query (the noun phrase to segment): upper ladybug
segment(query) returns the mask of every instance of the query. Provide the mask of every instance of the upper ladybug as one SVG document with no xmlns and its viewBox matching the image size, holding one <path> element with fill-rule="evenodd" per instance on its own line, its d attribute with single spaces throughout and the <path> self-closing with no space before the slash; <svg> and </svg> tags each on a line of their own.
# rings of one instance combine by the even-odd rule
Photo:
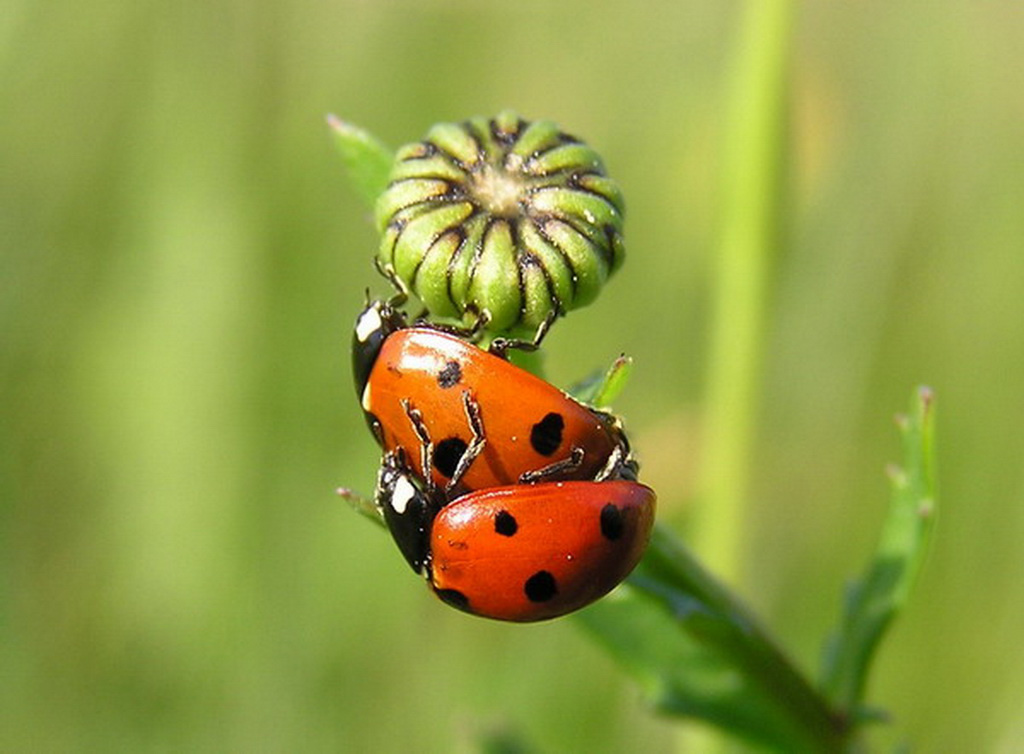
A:
<svg viewBox="0 0 1024 754">
<path fill-rule="evenodd" d="M 404 319 L 388 302 L 371 302 L 356 320 L 352 350 L 356 387 L 368 424 L 385 452 L 403 449 L 413 472 L 449 495 L 496 486 L 537 481 L 635 479 L 636 465 L 630 458 L 628 441 L 615 416 L 586 406 L 545 381 L 497 356 L 453 335 L 426 326 L 406 327 Z"/>
</svg>

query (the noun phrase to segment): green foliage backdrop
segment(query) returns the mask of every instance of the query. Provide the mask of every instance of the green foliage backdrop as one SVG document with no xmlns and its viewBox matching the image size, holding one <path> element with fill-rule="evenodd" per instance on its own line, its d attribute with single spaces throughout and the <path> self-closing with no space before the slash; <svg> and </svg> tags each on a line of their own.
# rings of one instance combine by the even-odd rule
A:
<svg viewBox="0 0 1024 754">
<path fill-rule="evenodd" d="M 528 118 L 550 117 L 597 148 L 626 192 L 628 261 L 595 305 L 559 324 L 547 342 L 549 373 L 565 384 L 627 350 L 637 361 L 628 391 L 617 401 L 666 520 L 685 533 L 695 518 L 711 268 L 717 246 L 723 123 L 739 13 L 733 3 L 359 2 L 35 2 L 8 0 L 0 24 L 0 744 L 3 750 L 470 751 L 498 732 L 546 751 L 676 750 L 676 727 L 648 715 L 637 691 L 570 620 L 532 626 L 498 625 L 456 614 L 430 598 L 381 534 L 333 497 L 338 484 L 370 489 L 377 458 L 349 384 L 347 335 L 367 285 L 384 290 L 369 265 L 375 242 L 367 211 L 345 182 L 322 118 L 333 111 L 396 144 L 418 138 L 434 122 L 515 108 Z M 751 495 L 743 522 L 743 562 L 736 584 L 805 668 L 819 664 L 817 640 L 835 620 L 842 581 L 860 569 L 874 541 L 888 494 L 882 468 L 900 452 L 889 420 L 917 382 L 931 383 L 938 395 L 941 514 L 930 563 L 884 651 L 870 696 L 898 716 L 879 741 L 912 740 L 923 751 L 1017 751 L 1024 746 L 1024 594 L 1024 480 L 1019 463 L 1024 409 L 1024 102 L 1019 79 L 1024 18 L 1014 2 L 799 3 L 793 57 L 785 244 L 774 266 Z"/>
</svg>

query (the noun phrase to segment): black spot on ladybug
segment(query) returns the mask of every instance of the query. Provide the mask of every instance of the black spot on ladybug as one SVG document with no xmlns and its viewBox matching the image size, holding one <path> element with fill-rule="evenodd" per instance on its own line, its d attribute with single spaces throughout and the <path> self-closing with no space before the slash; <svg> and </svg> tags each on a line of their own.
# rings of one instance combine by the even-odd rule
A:
<svg viewBox="0 0 1024 754">
<path fill-rule="evenodd" d="M 511 537 L 517 532 L 518 526 L 517 522 L 513 515 L 506 511 L 502 510 L 495 517 L 495 532 L 506 537 Z"/>
<path fill-rule="evenodd" d="M 458 384 L 462 378 L 462 372 L 460 364 L 456 361 L 452 360 L 447 362 L 443 368 L 438 374 L 437 379 L 439 386 L 443 389 L 448 389 Z"/>
<path fill-rule="evenodd" d="M 622 536 L 624 529 L 624 523 L 622 511 L 612 503 L 608 503 L 602 509 L 600 515 L 601 534 L 607 539 L 613 541 L 617 540 Z"/>
<path fill-rule="evenodd" d="M 542 420 L 534 425 L 531 430 L 530 441 L 531 445 L 536 452 L 544 456 L 550 456 L 558 449 L 562 442 L 562 435 L 564 427 L 564 419 L 560 414 L 552 412 L 547 414 Z"/>
<path fill-rule="evenodd" d="M 463 611 L 470 611 L 468 598 L 462 593 L 453 589 L 436 589 L 435 592 L 442 601 L 450 606 Z"/>
<path fill-rule="evenodd" d="M 546 571 L 539 571 L 532 576 L 525 582 L 524 589 L 526 595 L 531 602 L 545 602 L 551 600 L 557 593 L 557 585 L 554 576 L 550 573 Z"/>
<path fill-rule="evenodd" d="M 459 462 L 467 448 L 467 443 L 458 437 L 450 437 L 438 443 L 435 448 L 433 458 L 433 465 L 441 474 L 449 478 L 454 474 Z"/>
</svg>

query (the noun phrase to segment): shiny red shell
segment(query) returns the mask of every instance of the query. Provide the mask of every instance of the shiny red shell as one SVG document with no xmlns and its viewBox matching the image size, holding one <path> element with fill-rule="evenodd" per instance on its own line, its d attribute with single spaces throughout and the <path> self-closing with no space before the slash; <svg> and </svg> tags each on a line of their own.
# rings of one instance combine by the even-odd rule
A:
<svg viewBox="0 0 1024 754">
<path fill-rule="evenodd" d="M 411 470 L 422 478 L 421 443 L 403 401 L 418 412 L 434 446 L 433 481 L 439 488 L 447 485 L 459 458 L 473 437 L 464 402 L 467 393 L 479 407 L 485 445 L 481 454 L 472 462 L 454 493 L 518 483 L 523 472 L 532 472 L 571 458 L 574 447 L 584 451 L 580 465 L 562 470 L 554 479 L 592 480 L 605 466 L 613 452 L 627 444 L 612 416 L 589 409 L 552 385 L 501 358 L 447 333 L 419 327 L 398 330 L 385 339 L 362 394 L 362 404 L 386 453 L 402 447 Z"/>
<path fill-rule="evenodd" d="M 633 570 L 646 548 L 654 518 L 656 496 L 652 489 L 636 482 L 610 481 L 602 482 L 559 482 L 488 489 L 462 496 L 441 510 L 435 517 L 430 537 L 429 581 L 441 600 L 472 614 L 505 621 L 526 622 L 555 618 L 583 607 L 609 592 Z"/>
</svg>

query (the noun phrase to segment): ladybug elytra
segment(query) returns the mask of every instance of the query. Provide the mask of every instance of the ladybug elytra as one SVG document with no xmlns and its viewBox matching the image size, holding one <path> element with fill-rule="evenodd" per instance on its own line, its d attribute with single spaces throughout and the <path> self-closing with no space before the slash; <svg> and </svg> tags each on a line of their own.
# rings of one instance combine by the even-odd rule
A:
<svg viewBox="0 0 1024 754">
<path fill-rule="evenodd" d="M 609 592 L 631 572 L 642 556 L 653 525 L 656 497 L 652 489 L 634 481 L 569 481 L 495 487 L 468 493 L 443 505 L 401 461 L 400 454 L 388 454 L 382 467 L 376 500 L 400 549 L 414 570 L 424 575 L 435 594 L 449 605 L 478 616 L 514 622 L 530 622 L 554 618 L 582 608 Z"/>
<path fill-rule="evenodd" d="M 597 480 L 636 477 L 625 434 L 615 416 L 586 406 L 554 386 L 502 358 L 435 327 L 409 326 L 389 302 L 370 302 L 356 321 L 353 348 L 353 366 L 357 390 L 368 425 L 386 454 L 404 448 L 411 471 L 432 486 L 444 488 L 449 495 L 512 484 L 567 480 Z"/>
</svg>

